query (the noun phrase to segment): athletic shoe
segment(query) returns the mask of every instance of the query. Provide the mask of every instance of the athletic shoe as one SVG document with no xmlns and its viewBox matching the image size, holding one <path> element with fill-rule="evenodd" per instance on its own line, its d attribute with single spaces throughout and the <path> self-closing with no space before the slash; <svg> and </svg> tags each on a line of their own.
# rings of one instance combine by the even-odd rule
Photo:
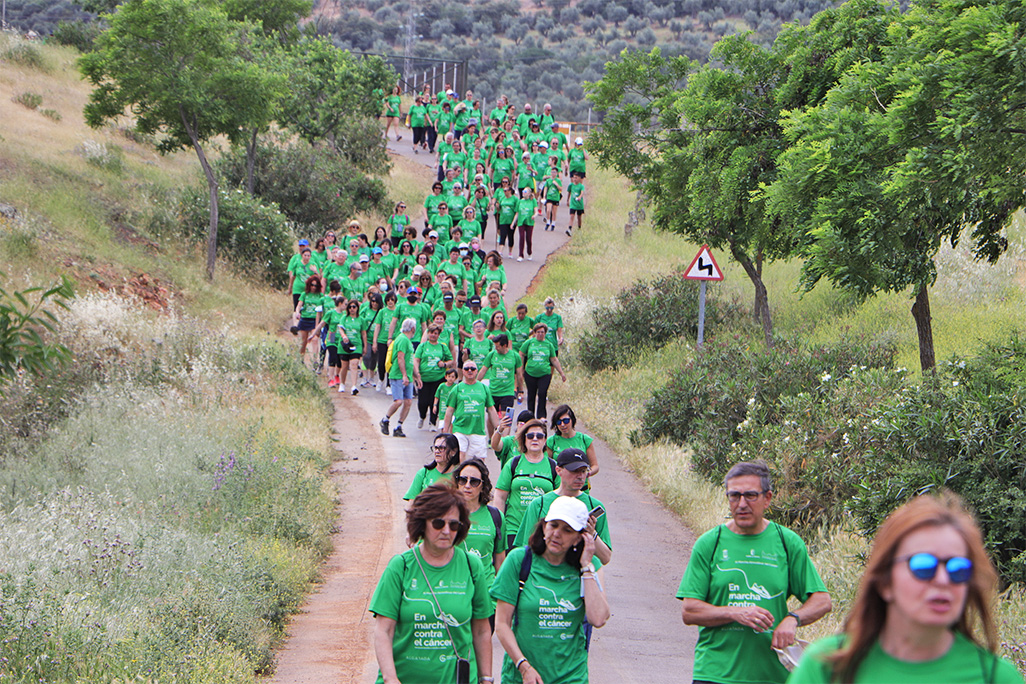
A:
<svg viewBox="0 0 1026 684">
<path fill-rule="evenodd" d="M 340 383 L 338 386 L 338 393 L 343 393 L 347 390 L 346 389 L 344 384 Z"/>
<path fill-rule="evenodd" d="M 509 252 L 508 257 L 509 259 L 513 259 L 514 258 L 514 254 L 511 250 L 511 252 Z"/>
<path fill-rule="evenodd" d="M 396 139 L 397 143 L 398 142 L 402 140 L 402 136 L 400 135 L 398 135 Z"/>
<path fill-rule="evenodd" d="M 337 386 L 339 382 L 339 378 L 331 378 L 328 383 L 328 387 L 333 387 Z"/>
<path fill-rule="evenodd" d="M 394 437 L 400 437 L 405 438 L 406 436 L 402 429 L 401 425 L 397 425 L 395 429 L 393 430 L 392 435 Z"/>
<path fill-rule="evenodd" d="M 523 261 L 523 257 L 522 256 L 518 256 L 516 260 L 517 262 L 521 262 Z"/>
<path fill-rule="evenodd" d="M 430 431 L 433 432 L 438 432 L 438 428 L 436 424 L 432 424 L 430 428 Z"/>
<path fill-rule="evenodd" d="M 355 386 L 353 386 L 351 392 L 353 396 L 354 394 L 354 396 L 359 394 L 359 389 Z"/>
<path fill-rule="evenodd" d="M 415 154 L 419 154 L 419 150 L 415 147 L 414 146 L 413 150 Z"/>
<path fill-rule="evenodd" d="M 383 435 L 387 436 L 389 433 L 389 421 L 386 417 L 379 422 L 379 426 Z"/>
<path fill-rule="evenodd" d="M 528 255 L 527 258 L 528 261 L 533 261 L 533 255 Z"/>
<path fill-rule="evenodd" d="M 298 327 L 296 326 L 290 326 L 290 331 L 293 336 L 297 336 L 298 334 Z"/>
<path fill-rule="evenodd" d="M 572 228 L 568 227 L 569 228 L 565 231 L 567 236 L 572 236 Z"/>
<path fill-rule="evenodd" d="M 419 428 L 417 429 L 423 429 L 424 424 L 425 420 L 422 418 L 420 419 L 419 419 L 417 427 Z"/>
</svg>

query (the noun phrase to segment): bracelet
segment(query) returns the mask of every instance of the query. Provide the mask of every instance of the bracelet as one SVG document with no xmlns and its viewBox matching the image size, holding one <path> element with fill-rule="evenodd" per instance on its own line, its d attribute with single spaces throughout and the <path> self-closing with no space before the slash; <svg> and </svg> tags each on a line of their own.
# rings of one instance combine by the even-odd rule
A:
<svg viewBox="0 0 1026 684">
<path fill-rule="evenodd" d="M 796 626 L 801 627 L 802 623 L 801 619 L 797 613 L 793 612 L 789 612 L 788 611 L 787 616 L 792 617 L 794 618 L 796 622 Z"/>
<path fill-rule="evenodd" d="M 515 665 L 515 669 L 519 672 L 520 668 L 521 665 L 528 662 L 526 658 L 527 657 L 521 657 L 523 658 L 519 659 Z M 529 662 L 528 665 L 530 666 Z"/>
<path fill-rule="evenodd" d="M 480 677 L 479 678 L 479 682 L 485 682 L 494 683 L 494 677 L 490 676 L 482 676 Z"/>
</svg>

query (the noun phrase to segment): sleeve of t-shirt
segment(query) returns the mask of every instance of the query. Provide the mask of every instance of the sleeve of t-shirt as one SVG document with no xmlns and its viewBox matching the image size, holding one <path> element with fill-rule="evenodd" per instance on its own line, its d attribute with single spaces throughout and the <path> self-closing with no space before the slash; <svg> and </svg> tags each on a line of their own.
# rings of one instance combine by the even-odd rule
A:
<svg viewBox="0 0 1026 684">
<path fill-rule="evenodd" d="M 526 551 L 524 547 L 517 547 L 510 552 L 497 574 L 490 590 L 491 598 L 503 601 L 512 605 L 516 605 L 519 592 L 519 576 L 524 554 Z"/>
<path fill-rule="evenodd" d="M 787 679 L 787 684 L 828 684 L 831 680 L 830 669 L 824 659 L 840 647 L 840 639 L 835 635 L 817 641 L 808 647 L 796 668 Z"/>
<path fill-rule="evenodd" d="M 703 601 L 708 601 L 711 575 L 711 568 L 710 564 L 716 530 L 714 529 L 700 537 L 695 543 L 676 596 L 677 599 L 691 598 Z"/>
<path fill-rule="evenodd" d="M 826 586 L 808 555 L 807 547 L 798 534 L 787 528 L 781 527 L 788 553 L 789 561 L 789 594 L 797 597 L 801 602 L 805 602 L 811 593 L 818 592 L 826 592 Z"/>
<path fill-rule="evenodd" d="M 559 456 L 555 452 L 554 445 L 554 441 L 557 435 L 553 434 L 548 436 L 546 440 L 545 447 L 556 456 Z"/>
<path fill-rule="evenodd" d="M 474 586 L 474 593 L 472 599 L 472 619 L 478 619 L 487 618 L 494 614 L 494 609 L 489 594 L 490 587 L 484 582 L 484 571 L 481 559 L 472 554 L 466 554 L 470 565 L 471 575 Z"/>
<path fill-rule="evenodd" d="M 398 620 L 400 604 L 403 589 L 402 585 L 404 568 L 403 555 L 399 554 L 391 559 L 381 577 L 372 597 L 369 607 L 369 612 L 394 620 Z"/>
<path fill-rule="evenodd" d="M 526 508 L 514 541 L 514 546 L 521 546 L 526 545 L 528 540 L 533 533 L 541 512 L 541 505 L 543 497 L 539 496 L 532 500 L 530 504 Z"/>
<path fill-rule="evenodd" d="M 584 443 L 585 447 L 585 451 L 593 444 L 594 438 L 584 433 L 580 433 L 582 438 L 582 442 Z"/>
<path fill-rule="evenodd" d="M 508 492 L 510 491 L 512 476 L 512 459 L 503 466 L 495 486 L 496 489 Z"/>
<path fill-rule="evenodd" d="M 424 488 L 423 486 L 424 478 L 426 474 L 426 470 L 422 468 L 417 471 L 417 472 L 408 490 L 402 499 L 408 501 L 412 500 L 418 496 Z"/>
</svg>

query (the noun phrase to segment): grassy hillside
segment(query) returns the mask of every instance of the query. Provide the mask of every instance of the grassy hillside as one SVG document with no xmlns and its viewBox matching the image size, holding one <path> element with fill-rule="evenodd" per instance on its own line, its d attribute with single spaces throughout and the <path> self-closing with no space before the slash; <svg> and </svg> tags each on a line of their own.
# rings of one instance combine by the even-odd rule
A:
<svg viewBox="0 0 1026 684">
<path fill-rule="evenodd" d="M 291 303 L 286 295 L 233 275 L 230 264 L 220 264 L 213 283 L 203 278 L 203 256 L 175 240 L 159 239 L 177 219 L 177 193 L 198 180 L 197 162 L 188 154 L 160 157 L 126 128 L 86 128 L 81 112 L 90 90 L 74 69 L 76 52 L 0 36 L 0 203 L 17 215 L 0 218 L 0 266 L 7 291 L 48 284 L 65 274 L 77 291 L 51 339 L 74 352 L 72 364 L 44 378 L 18 377 L 0 389 L 0 681 L 51 681 L 253 682 L 270 667 L 288 616 L 300 605 L 330 547 L 336 492 L 326 475 L 331 457 L 330 405 L 313 376 L 274 336 Z"/>
</svg>

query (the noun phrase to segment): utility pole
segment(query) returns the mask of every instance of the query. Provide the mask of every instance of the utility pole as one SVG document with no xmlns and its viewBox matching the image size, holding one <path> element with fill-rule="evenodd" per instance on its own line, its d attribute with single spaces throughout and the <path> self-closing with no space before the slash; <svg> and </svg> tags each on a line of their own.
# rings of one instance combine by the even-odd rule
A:
<svg viewBox="0 0 1026 684">
<path fill-rule="evenodd" d="M 415 8 L 411 8 L 406 28 L 404 39 L 404 65 L 402 77 L 405 82 L 409 81 L 411 69 L 411 55 L 415 41 L 418 37 L 416 33 L 416 21 L 417 17 L 423 16 L 423 13 L 416 12 Z"/>
</svg>

